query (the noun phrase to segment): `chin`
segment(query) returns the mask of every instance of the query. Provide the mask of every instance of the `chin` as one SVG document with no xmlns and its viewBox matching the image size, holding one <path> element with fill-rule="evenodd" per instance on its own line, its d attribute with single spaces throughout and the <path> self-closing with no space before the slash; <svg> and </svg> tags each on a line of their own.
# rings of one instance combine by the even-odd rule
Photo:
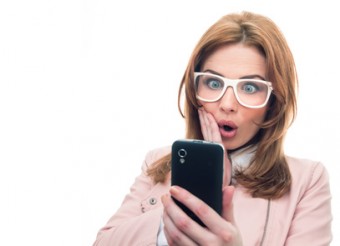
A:
<svg viewBox="0 0 340 246">
<path fill-rule="evenodd" d="M 234 143 L 232 143 L 229 141 L 223 141 L 223 143 L 225 150 L 230 151 L 235 150 L 233 149 L 237 149 L 242 146 L 242 145 Z"/>
<path fill-rule="evenodd" d="M 230 151 L 232 152 L 247 146 L 249 143 L 250 145 L 250 141 L 235 142 L 229 141 L 223 141 L 223 144 L 226 151 Z"/>
</svg>

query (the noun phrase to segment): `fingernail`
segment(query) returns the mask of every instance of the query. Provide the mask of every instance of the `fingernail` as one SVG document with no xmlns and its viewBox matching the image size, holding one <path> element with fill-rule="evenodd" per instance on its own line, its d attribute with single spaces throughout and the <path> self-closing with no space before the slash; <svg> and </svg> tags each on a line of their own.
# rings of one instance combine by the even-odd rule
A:
<svg viewBox="0 0 340 246">
<path fill-rule="evenodd" d="M 170 192 L 172 195 L 176 195 L 179 194 L 180 190 L 177 188 L 179 187 L 173 186 L 170 188 Z"/>
</svg>

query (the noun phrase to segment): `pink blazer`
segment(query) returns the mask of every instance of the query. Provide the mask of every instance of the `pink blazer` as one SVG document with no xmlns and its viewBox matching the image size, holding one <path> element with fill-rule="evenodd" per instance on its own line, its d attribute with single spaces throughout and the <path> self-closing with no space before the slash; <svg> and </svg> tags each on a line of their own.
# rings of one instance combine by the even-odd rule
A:
<svg viewBox="0 0 340 246">
<path fill-rule="evenodd" d="M 287 157 L 288 162 L 292 175 L 292 188 L 290 192 L 280 199 L 269 201 L 265 199 L 250 197 L 240 185 L 236 185 L 234 197 L 234 215 L 245 246 L 258 245 L 263 241 L 261 245 L 276 246 L 286 245 L 299 246 L 314 246 L 330 245 L 332 237 L 331 230 L 331 198 L 328 175 L 323 165 L 317 162 Z M 142 167 L 142 173 L 136 179 L 118 211 L 114 214 L 104 227 L 99 231 L 94 245 L 99 246 L 117 245 L 122 246 L 139 246 L 156 245 L 157 235 L 163 210 L 161 196 L 169 191 L 170 181 L 154 184 L 150 178 L 144 174 L 149 165 L 162 156 L 170 152 L 170 148 L 161 148 L 148 153 Z"/>
</svg>

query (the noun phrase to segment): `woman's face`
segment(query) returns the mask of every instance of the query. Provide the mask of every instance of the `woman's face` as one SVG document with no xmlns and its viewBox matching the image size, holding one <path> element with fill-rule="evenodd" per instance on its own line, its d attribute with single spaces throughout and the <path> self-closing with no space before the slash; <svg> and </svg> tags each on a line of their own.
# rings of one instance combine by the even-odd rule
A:
<svg viewBox="0 0 340 246">
<path fill-rule="evenodd" d="M 262 123 L 266 114 L 267 106 L 260 108 L 248 108 L 240 104 L 236 98 L 233 89 L 229 87 L 221 99 L 215 102 L 206 102 L 200 101 L 200 103 L 206 111 L 212 114 L 218 124 L 224 147 L 228 150 L 235 149 L 245 144 L 254 137 L 259 130 L 258 124 Z M 265 58 L 255 47 L 247 46 L 239 43 L 226 45 L 219 48 L 215 51 L 204 61 L 201 72 L 207 72 L 219 75 L 226 78 L 232 79 L 249 78 L 266 80 L 266 62 Z"/>
</svg>

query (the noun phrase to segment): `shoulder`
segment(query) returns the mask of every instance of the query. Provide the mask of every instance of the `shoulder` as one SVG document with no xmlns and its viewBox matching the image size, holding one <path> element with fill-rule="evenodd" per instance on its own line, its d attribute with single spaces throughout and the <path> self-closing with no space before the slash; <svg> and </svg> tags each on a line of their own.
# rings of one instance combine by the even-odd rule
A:
<svg viewBox="0 0 340 246">
<path fill-rule="evenodd" d="M 323 184 L 328 186 L 328 173 L 324 165 L 320 161 L 316 161 L 308 159 L 296 158 L 297 157 L 285 156 L 291 173 L 292 179 L 292 189 L 299 187 L 307 189 L 317 184 L 319 185 Z"/>
<path fill-rule="evenodd" d="M 308 159 L 298 158 L 289 156 L 285 156 L 290 170 L 292 175 L 295 176 L 311 176 L 321 174 L 327 172 L 325 167 L 322 162 Z"/>
<path fill-rule="evenodd" d="M 153 149 L 147 152 L 146 157 L 145 159 L 148 164 L 152 164 L 155 161 L 169 154 L 170 154 L 171 150 L 171 146 L 164 146 L 166 147 L 161 147 Z"/>
<path fill-rule="evenodd" d="M 143 167 L 146 168 L 150 167 L 150 166 L 158 160 L 169 154 L 170 154 L 171 150 L 171 146 L 163 146 L 165 147 L 161 147 L 153 149 L 147 152 L 144 163 Z"/>
</svg>

